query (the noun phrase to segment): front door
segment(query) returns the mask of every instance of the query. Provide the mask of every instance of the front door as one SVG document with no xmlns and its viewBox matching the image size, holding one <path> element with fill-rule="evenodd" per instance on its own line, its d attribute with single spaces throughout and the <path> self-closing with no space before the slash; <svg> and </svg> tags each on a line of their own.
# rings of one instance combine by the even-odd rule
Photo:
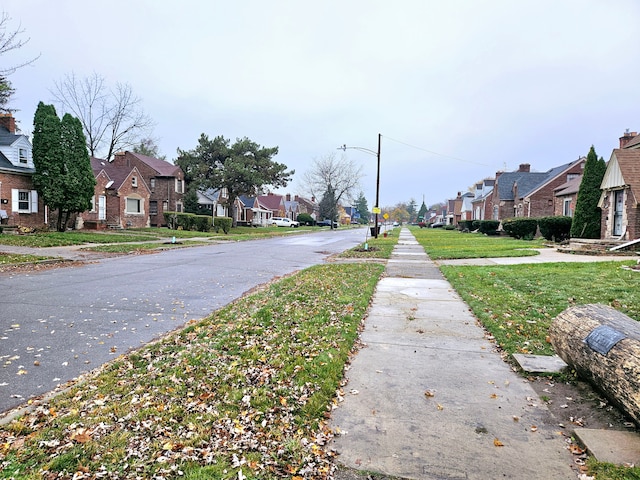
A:
<svg viewBox="0 0 640 480">
<path fill-rule="evenodd" d="M 98 198 L 98 220 L 106 220 L 106 197 L 102 195 L 101 194 Z"/>
<path fill-rule="evenodd" d="M 613 236 L 618 236 L 622 235 L 623 231 L 622 225 L 623 225 L 624 194 L 624 190 L 615 190 L 614 193 L 614 213 Z"/>
</svg>

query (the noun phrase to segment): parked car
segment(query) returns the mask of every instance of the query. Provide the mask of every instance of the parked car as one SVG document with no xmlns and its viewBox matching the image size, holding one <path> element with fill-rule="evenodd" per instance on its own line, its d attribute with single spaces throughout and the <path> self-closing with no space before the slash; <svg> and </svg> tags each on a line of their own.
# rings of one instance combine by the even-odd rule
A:
<svg viewBox="0 0 640 480">
<path fill-rule="evenodd" d="M 271 224 L 280 227 L 291 227 L 296 228 L 299 226 L 299 222 L 283 217 L 272 217 L 271 222 Z"/>
<path fill-rule="evenodd" d="M 317 226 L 323 227 L 326 226 L 331 226 L 331 221 L 327 219 L 320 221 L 317 222 Z M 333 222 L 333 227 L 336 228 L 338 228 L 339 223 L 336 221 Z"/>
</svg>

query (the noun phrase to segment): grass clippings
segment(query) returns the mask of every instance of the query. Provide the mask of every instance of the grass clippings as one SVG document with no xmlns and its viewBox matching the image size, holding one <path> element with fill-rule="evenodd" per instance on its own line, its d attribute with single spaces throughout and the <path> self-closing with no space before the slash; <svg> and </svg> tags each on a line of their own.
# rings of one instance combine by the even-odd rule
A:
<svg viewBox="0 0 640 480">
<path fill-rule="evenodd" d="M 148 479 L 152 478 L 225 479 L 328 478 L 333 468 L 332 453 L 324 447 L 331 434 L 326 423 L 370 299 L 384 267 L 377 264 L 333 264 L 313 267 L 241 299 L 204 320 L 196 322 L 158 342 L 107 364 L 99 373 L 49 401 L 35 405 L 31 412 L 0 427 L 0 478 L 27 479 Z"/>
</svg>

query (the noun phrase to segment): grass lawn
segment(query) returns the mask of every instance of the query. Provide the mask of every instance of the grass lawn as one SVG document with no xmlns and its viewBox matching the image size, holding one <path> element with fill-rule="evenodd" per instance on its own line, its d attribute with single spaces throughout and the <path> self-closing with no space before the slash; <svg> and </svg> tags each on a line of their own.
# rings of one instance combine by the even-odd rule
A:
<svg viewBox="0 0 640 480">
<path fill-rule="evenodd" d="M 547 341 L 548 330 L 551 323 L 558 314 L 570 306 L 597 303 L 609 305 L 635 319 L 640 321 L 640 272 L 621 269 L 621 264 L 631 265 L 635 262 L 618 262 L 526 264 L 509 266 L 441 266 L 441 271 L 504 350 L 511 354 L 516 353 L 553 354 L 553 348 Z"/>
<path fill-rule="evenodd" d="M 157 240 L 158 236 L 139 233 L 103 233 L 83 231 L 68 231 L 66 232 L 46 232 L 33 234 L 23 235 L 4 234 L 0 235 L 0 245 L 24 246 L 29 247 L 52 247 L 78 245 L 89 243 L 110 243 L 137 242 Z"/>
<path fill-rule="evenodd" d="M 333 264 L 313 267 L 279 281 L 154 344 L 117 359 L 55 399 L 35 405 L 33 411 L 0 428 L 0 478 L 29 479 L 54 478 L 140 478 L 231 479 L 326 478 L 332 467 L 332 455 L 323 448 L 330 434 L 326 422 L 368 304 L 384 267 L 378 264 Z"/>
<path fill-rule="evenodd" d="M 0 252 L 0 265 L 7 265 L 25 263 L 31 263 L 49 259 L 51 259 L 51 257 L 31 255 L 13 254 Z"/>
<path fill-rule="evenodd" d="M 497 236 L 488 236 L 477 233 L 463 233 L 456 230 L 449 230 L 412 227 L 411 231 L 433 260 L 446 259 L 475 258 L 510 257 L 538 255 L 534 248 L 544 248 L 543 240 L 534 240 L 530 241 L 518 240 L 509 237 Z"/>
</svg>

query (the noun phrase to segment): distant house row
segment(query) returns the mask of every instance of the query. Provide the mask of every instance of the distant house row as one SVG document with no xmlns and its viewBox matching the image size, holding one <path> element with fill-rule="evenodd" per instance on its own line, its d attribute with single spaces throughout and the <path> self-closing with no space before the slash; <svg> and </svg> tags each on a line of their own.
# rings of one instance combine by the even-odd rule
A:
<svg viewBox="0 0 640 480">
<path fill-rule="evenodd" d="M 164 211 L 184 212 L 185 181 L 183 171 L 177 166 L 166 161 L 127 151 L 116 153 L 112 162 L 91 157 L 91 164 L 96 183 L 91 210 L 77 214 L 75 228 L 101 229 L 108 228 L 129 228 L 165 225 Z M 0 219 L 3 223 L 34 228 L 49 223 L 49 212 L 33 187 L 32 176 L 35 172 L 32 154 L 32 147 L 27 137 L 17 131 L 15 121 L 11 114 L 1 114 L 0 119 Z M 252 197 L 242 196 L 236 200 L 235 209 L 236 220 L 239 225 L 263 226 L 270 224 L 271 217 L 285 217 L 296 219 L 299 214 L 307 213 L 314 219 L 318 219 L 318 205 L 314 199 L 308 199 L 298 196 L 269 194 Z M 200 207 L 214 216 L 231 216 L 231 210 L 225 189 L 198 191 L 198 202 Z"/>
<path fill-rule="evenodd" d="M 517 171 L 507 172 L 497 171 L 494 178 L 488 178 L 476 184 L 472 192 L 458 192 L 456 198 L 448 200 L 442 210 L 430 212 L 427 222 L 455 225 L 464 220 L 500 220 L 517 217 L 573 216 L 586 158 L 582 157 L 544 172 L 532 172 L 529 164 L 521 164 Z M 626 132 L 619 140 L 621 145 L 612 152 L 601 187 L 601 196 L 599 205 L 602 210 L 601 239 L 630 240 L 640 238 L 640 136 L 635 132 Z"/>
</svg>

